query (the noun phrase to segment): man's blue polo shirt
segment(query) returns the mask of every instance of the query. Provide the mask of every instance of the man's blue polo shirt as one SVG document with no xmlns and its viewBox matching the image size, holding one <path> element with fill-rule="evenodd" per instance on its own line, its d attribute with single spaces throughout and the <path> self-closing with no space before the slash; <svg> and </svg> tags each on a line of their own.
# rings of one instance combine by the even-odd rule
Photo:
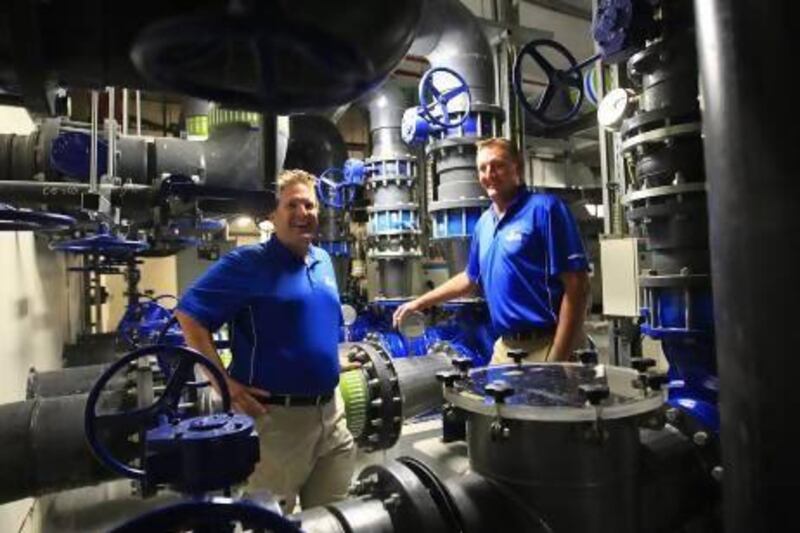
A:
<svg viewBox="0 0 800 533">
<path fill-rule="evenodd" d="M 481 285 L 485 295 L 494 327 L 501 335 L 538 328 L 552 328 L 556 326 L 564 289 L 558 274 L 588 270 L 588 263 L 577 225 L 568 207 L 557 197 L 547 194 L 534 194 L 522 187 L 501 219 L 492 207 L 483 213 L 474 229 L 466 272 L 470 280 Z"/>
<path fill-rule="evenodd" d="M 329 255 L 323 249 L 311 246 L 305 261 L 296 256 L 274 236 L 268 243 L 236 248 L 224 256 L 196 281 L 181 299 L 177 307 L 213 332 L 226 322 L 231 322 L 232 363 L 228 370 L 232 377 L 242 383 L 258 387 L 277 394 L 316 395 L 332 391 L 338 383 L 339 367 L 337 347 L 341 320 L 340 304 L 334 271 Z"/>
</svg>

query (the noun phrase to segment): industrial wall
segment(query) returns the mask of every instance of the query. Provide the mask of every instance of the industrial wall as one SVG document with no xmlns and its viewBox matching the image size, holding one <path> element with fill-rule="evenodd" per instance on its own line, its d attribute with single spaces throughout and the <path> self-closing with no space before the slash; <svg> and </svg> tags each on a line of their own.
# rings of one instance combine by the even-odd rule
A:
<svg viewBox="0 0 800 533">
<path fill-rule="evenodd" d="M 0 404 L 18 401 L 25 399 L 26 380 L 30 367 L 34 366 L 41 371 L 60 368 L 63 344 L 74 341 L 80 326 L 80 276 L 67 273 L 67 259 L 49 250 L 46 240 L 29 232 L 0 232 L 0 337 L 2 369 L 0 373 Z M 32 498 L 0 506 L 0 531 L 25 533 L 39 530 L 38 524 L 40 513 Z M 28 133 L 33 127 L 25 110 L 0 107 L 0 133 Z"/>
</svg>

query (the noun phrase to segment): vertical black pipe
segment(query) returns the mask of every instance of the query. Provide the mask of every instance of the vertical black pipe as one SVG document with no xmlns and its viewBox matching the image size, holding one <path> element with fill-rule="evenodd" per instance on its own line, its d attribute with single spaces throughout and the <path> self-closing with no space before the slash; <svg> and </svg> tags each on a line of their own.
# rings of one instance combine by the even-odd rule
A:
<svg viewBox="0 0 800 533">
<path fill-rule="evenodd" d="M 785 503 L 788 496 L 800 493 L 800 454 L 792 436 L 800 406 L 796 381 L 800 371 L 800 359 L 795 352 L 800 342 L 797 300 L 798 268 L 793 256 L 800 248 L 800 220 L 798 216 L 797 145 L 798 108 L 788 92 L 791 66 L 796 64 L 798 5 L 792 1 L 752 2 L 721 0 L 696 0 L 695 5 L 703 96 L 703 115 L 715 315 L 721 406 L 725 532 L 781 531 L 796 520 L 796 509 Z"/>
</svg>

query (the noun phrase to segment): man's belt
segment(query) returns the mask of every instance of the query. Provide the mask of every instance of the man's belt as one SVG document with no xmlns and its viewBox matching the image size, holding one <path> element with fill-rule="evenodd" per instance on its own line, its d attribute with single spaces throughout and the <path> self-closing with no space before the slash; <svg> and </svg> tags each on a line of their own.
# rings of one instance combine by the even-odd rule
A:
<svg viewBox="0 0 800 533">
<path fill-rule="evenodd" d="M 280 405 L 288 407 L 295 406 L 317 406 L 327 404 L 333 397 L 334 393 L 330 392 L 314 396 L 288 395 L 272 394 L 268 397 L 257 397 L 258 401 L 263 404 L 276 405 Z"/>
<path fill-rule="evenodd" d="M 504 341 L 525 341 L 541 339 L 552 336 L 554 333 L 554 328 L 532 328 L 528 329 L 505 334 L 502 337 Z"/>
</svg>

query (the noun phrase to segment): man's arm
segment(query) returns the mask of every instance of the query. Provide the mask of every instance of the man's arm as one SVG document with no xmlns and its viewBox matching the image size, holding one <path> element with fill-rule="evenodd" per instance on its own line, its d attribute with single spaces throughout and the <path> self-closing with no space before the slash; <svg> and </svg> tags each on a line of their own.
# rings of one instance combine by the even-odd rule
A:
<svg viewBox="0 0 800 533">
<path fill-rule="evenodd" d="M 187 345 L 199 352 L 215 366 L 226 376 L 227 372 L 214 345 L 211 334 L 206 327 L 189 315 L 177 309 L 176 317 L 181 326 Z M 248 387 L 231 378 L 227 377 L 226 382 L 230 393 L 232 405 L 236 410 L 252 416 L 256 416 L 266 413 L 266 407 L 258 401 L 256 397 L 269 397 L 269 393 L 255 387 Z M 219 387 L 210 376 L 209 377 L 219 393 Z"/>
<path fill-rule="evenodd" d="M 579 340 L 585 314 L 589 288 L 588 273 L 582 272 L 565 272 L 560 275 L 564 288 L 564 293 L 559 311 L 557 327 L 552 348 L 548 357 L 548 361 L 565 361 L 570 360 Z"/>
<path fill-rule="evenodd" d="M 463 272 L 453 277 L 440 286 L 422 295 L 416 299 L 401 306 L 396 310 L 393 316 L 393 324 L 396 328 L 408 313 L 416 311 L 421 311 L 438 304 L 453 299 L 469 295 L 475 292 L 477 284 L 471 281 L 465 272 Z"/>
</svg>

